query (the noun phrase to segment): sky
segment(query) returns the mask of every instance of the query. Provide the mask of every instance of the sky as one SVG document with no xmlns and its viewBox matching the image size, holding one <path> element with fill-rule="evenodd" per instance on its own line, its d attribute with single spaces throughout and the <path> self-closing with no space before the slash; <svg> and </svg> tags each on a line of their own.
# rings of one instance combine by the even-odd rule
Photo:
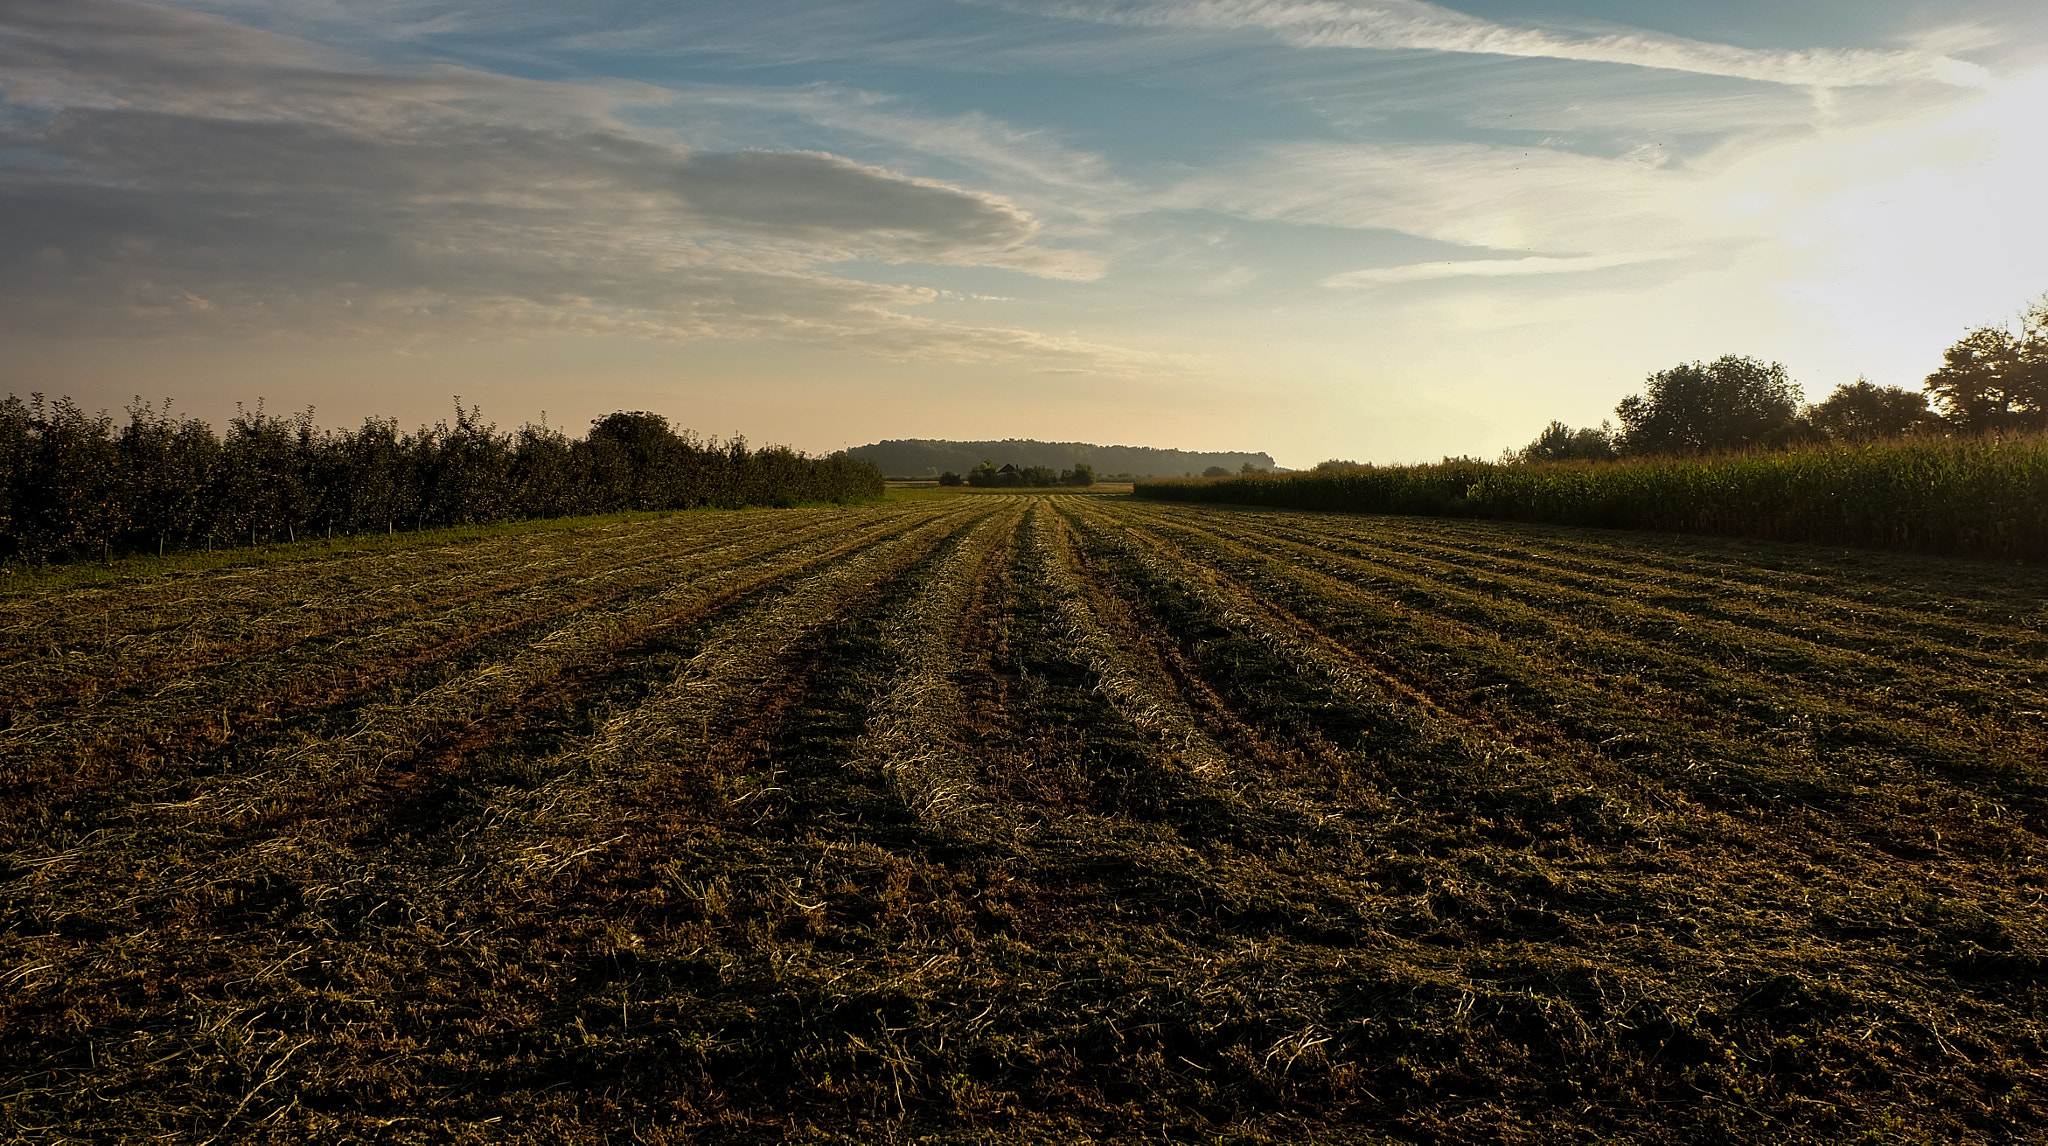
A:
<svg viewBox="0 0 2048 1146">
<path fill-rule="evenodd" d="M 2031 0 L 1472 1 L 1449 7 L 1416 0 L 750 0 L 494 0 L 0 0 L 0 392 L 63 394 L 116 415 L 137 396 L 221 423 L 242 404 L 348 426 L 375 415 L 421 425 L 473 404 L 504 428 L 540 420 L 575 433 L 612 409 L 651 409 L 694 431 L 823 452 L 885 438 L 1038 439 L 1271 452 L 1283 465 L 1492 455 L 1527 442 L 1551 419 L 1596 425 L 1652 371 L 1733 353 L 1784 363 L 1812 401 L 1857 378 L 1914 389 L 1968 329 L 2005 321 L 2048 288 L 2048 7 Z"/>
</svg>

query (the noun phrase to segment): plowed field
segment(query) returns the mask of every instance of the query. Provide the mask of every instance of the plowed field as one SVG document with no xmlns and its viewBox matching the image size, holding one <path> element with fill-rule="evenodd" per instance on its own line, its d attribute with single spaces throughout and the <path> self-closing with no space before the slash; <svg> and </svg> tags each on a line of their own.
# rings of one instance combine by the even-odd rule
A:
<svg viewBox="0 0 2048 1146">
<path fill-rule="evenodd" d="M 17 1138 L 326 1141 L 2008 1142 L 2047 1136 L 2048 579 L 2038 567 L 1544 527 L 1219 509 L 1060 494 L 982 495 L 868 508 L 712 513 L 0 600 L 0 1122 Z"/>
</svg>

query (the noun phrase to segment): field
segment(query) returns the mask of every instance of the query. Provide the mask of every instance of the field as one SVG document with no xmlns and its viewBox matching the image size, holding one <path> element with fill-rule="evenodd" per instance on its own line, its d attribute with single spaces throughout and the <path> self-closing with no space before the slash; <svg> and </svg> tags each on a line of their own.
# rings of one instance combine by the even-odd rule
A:
<svg viewBox="0 0 2048 1146">
<path fill-rule="evenodd" d="M 2048 1136 L 2043 837 L 2048 828 L 2048 583 L 2038 566 L 1568 527 L 1224 509 L 1084 494 L 974 495 L 844 508 L 699 513 L 0 597 L 0 979 L 0 1122 L 14 1139 L 453 1142 L 2009 1142 Z"/>
</svg>

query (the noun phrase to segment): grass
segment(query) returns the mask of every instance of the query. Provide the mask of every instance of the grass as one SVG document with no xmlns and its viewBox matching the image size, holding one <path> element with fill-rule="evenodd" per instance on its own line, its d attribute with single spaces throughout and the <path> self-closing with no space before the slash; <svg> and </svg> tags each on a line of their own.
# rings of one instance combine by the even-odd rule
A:
<svg viewBox="0 0 2048 1146">
<path fill-rule="evenodd" d="M 1162 500 L 1490 518 L 1503 520 L 1708 533 L 1815 543 L 2039 560 L 2048 559 L 2048 435 L 2002 438 L 1927 438 L 1690 458 L 1643 458 L 1614 463 L 1569 462 L 1532 465 L 1497 465 L 1465 460 L 1413 467 L 1364 467 L 1336 472 L 1140 482 L 1138 496 Z"/>
<path fill-rule="evenodd" d="M 2048 819 L 2048 604 L 2030 568 L 1765 542 L 1472 521 L 1219 509 L 1047 492 L 769 513 L 703 513 L 44 592 L 0 600 L 0 979 L 0 1123 L 16 1139 L 778 1142 L 2017 1142 L 2048 1133 L 2042 838 Z"/>
</svg>

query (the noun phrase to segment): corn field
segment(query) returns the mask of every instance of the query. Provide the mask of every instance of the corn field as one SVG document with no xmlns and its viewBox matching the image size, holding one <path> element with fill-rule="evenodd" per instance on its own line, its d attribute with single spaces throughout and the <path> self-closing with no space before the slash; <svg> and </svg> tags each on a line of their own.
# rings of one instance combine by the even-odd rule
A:
<svg viewBox="0 0 2048 1146">
<path fill-rule="evenodd" d="M 2048 1136 L 2048 865 L 2048 603 L 2036 569 L 1952 558 L 1509 522 L 1179 505 L 1086 493 L 986 494 L 907 503 L 689 515 L 0 597 L 0 1128 L 21 1141 L 1422 1143 L 2021 1142 Z"/>
<path fill-rule="evenodd" d="M 1148 499 L 1380 513 L 1468 516 L 1513 521 L 1703 533 L 1836 545 L 2040 560 L 2048 559 L 2048 436 L 1930 438 L 1697 458 L 1649 458 L 1610 463 L 1576 462 L 1503 466 L 1466 460 L 1407 467 L 1365 467 L 1337 472 L 1140 482 L 1135 492 Z"/>
</svg>

